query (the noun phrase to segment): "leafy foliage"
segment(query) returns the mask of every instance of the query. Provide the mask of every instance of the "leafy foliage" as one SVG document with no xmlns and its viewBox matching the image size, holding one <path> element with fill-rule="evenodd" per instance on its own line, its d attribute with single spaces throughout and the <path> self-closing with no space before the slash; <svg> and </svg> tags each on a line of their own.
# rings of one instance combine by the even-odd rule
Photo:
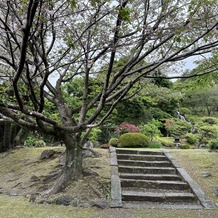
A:
<svg viewBox="0 0 218 218">
<path fill-rule="evenodd" d="M 218 150 L 218 140 L 216 139 L 212 139 L 214 140 L 210 140 L 208 144 L 209 149 L 212 150 Z"/>
<path fill-rule="evenodd" d="M 180 148 L 183 149 L 190 149 L 191 148 L 190 145 L 186 144 L 182 145 L 180 145 Z"/>
<path fill-rule="evenodd" d="M 118 147 L 119 143 L 119 139 L 117 138 L 111 138 L 109 141 L 109 145 L 116 147 Z"/>
<path fill-rule="evenodd" d="M 99 144 L 99 140 L 102 134 L 102 130 L 98 127 L 94 128 L 93 128 L 90 133 L 89 135 L 89 139 L 93 144 L 98 145 Z"/>
<path fill-rule="evenodd" d="M 154 138 L 154 137 L 159 136 L 161 135 L 159 134 L 161 134 L 159 129 L 162 125 L 162 123 L 157 120 L 153 119 L 151 120 L 153 121 L 151 121 L 146 124 L 142 126 L 142 130 L 143 134 L 147 135 L 147 137 L 148 135 L 151 142 Z"/>
<path fill-rule="evenodd" d="M 160 137 L 162 138 L 158 138 L 157 140 L 160 144 L 161 143 L 162 146 L 169 147 L 173 147 L 175 145 L 173 139 L 172 138 L 164 137 Z"/>
<path fill-rule="evenodd" d="M 142 123 L 146 118 L 145 112 L 145 108 L 139 98 L 138 97 L 130 100 L 121 101 L 117 106 L 115 110 L 116 110 L 116 115 L 114 114 L 113 122 L 114 122 L 117 124 L 122 123 L 125 119 L 125 122 L 130 123 L 132 122 L 137 125 L 138 124 Z"/>
<path fill-rule="evenodd" d="M 167 119 L 164 124 L 165 127 L 167 131 L 170 136 L 177 136 L 184 135 L 189 132 L 191 131 L 192 127 L 192 126 L 189 122 L 178 119 Z"/>
<path fill-rule="evenodd" d="M 140 131 L 138 127 L 133 124 L 125 123 L 121 123 L 123 124 L 120 124 L 118 128 L 115 129 L 115 132 L 119 134 L 130 133 L 139 133 L 139 131 Z"/>
<path fill-rule="evenodd" d="M 213 139 L 218 138 L 218 126 L 216 125 L 208 126 L 210 125 L 200 125 L 199 123 L 198 130 L 200 134 L 199 141 L 199 145 L 202 144 L 207 144 L 210 139 Z"/>
<path fill-rule="evenodd" d="M 193 144 L 195 144 L 197 142 L 198 136 L 197 134 L 187 133 L 185 136 L 186 139 L 188 143 Z"/>
<path fill-rule="evenodd" d="M 24 145 L 30 147 L 34 146 L 35 147 L 42 147 L 46 146 L 46 143 L 39 137 L 41 136 L 30 134 L 29 135 L 26 140 L 25 139 Z"/>
<path fill-rule="evenodd" d="M 140 133 L 126 133 L 122 135 L 121 135 L 119 139 L 120 143 L 120 146 L 123 147 L 148 147 L 149 143 L 149 141 L 148 137 Z"/>
</svg>

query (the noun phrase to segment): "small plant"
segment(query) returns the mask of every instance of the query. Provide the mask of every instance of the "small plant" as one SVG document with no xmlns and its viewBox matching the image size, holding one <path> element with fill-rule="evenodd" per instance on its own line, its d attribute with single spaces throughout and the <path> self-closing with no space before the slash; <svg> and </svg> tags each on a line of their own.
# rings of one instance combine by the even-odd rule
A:
<svg viewBox="0 0 218 218">
<path fill-rule="evenodd" d="M 34 146 L 35 143 L 38 139 L 36 137 L 29 135 L 25 141 L 24 144 L 24 146 L 28 146 L 29 147 Z"/>
<path fill-rule="evenodd" d="M 190 145 L 186 144 L 182 145 L 180 145 L 180 148 L 183 149 L 190 149 L 191 148 Z"/>
<path fill-rule="evenodd" d="M 208 148 L 211 150 L 218 150 L 218 140 L 216 139 L 212 139 L 214 140 L 210 140 L 208 144 Z"/>
<path fill-rule="evenodd" d="M 149 143 L 149 141 L 148 137 L 140 133 L 126 133 L 122 135 L 121 135 L 119 139 L 120 143 L 120 146 L 123 147 L 148 147 Z"/>
<path fill-rule="evenodd" d="M 46 144 L 41 138 L 40 140 L 36 140 L 34 144 L 35 147 L 45 147 L 46 145 Z"/>
<path fill-rule="evenodd" d="M 101 129 L 97 127 L 95 128 L 93 128 L 90 133 L 89 136 L 89 140 L 95 145 L 99 144 L 98 143 L 98 141 L 102 133 Z"/>
<path fill-rule="evenodd" d="M 109 141 L 109 145 L 116 147 L 118 147 L 119 143 L 119 139 L 117 138 L 111 138 Z"/>
</svg>

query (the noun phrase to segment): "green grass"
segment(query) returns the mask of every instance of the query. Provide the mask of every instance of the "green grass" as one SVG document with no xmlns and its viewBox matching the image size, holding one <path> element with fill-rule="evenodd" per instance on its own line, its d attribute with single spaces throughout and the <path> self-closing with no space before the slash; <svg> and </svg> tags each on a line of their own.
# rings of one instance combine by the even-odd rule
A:
<svg viewBox="0 0 218 218">
<path fill-rule="evenodd" d="M 213 189 L 214 187 L 218 187 L 218 153 L 216 152 L 210 152 L 209 153 L 207 149 L 192 149 L 184 150 L 175 149 L 171 150 L 170 150 L 177 161 L 190 175 L 198 184 L 203 190 L 208 197 L 209 199 L 213 201 L 213 203 L 218 204 L 218 197 L 214 195 Z M 204 172 L 210 172 L 212 176 L 206 178 L 201 175 Z"/>
<path fill-rule="evenodd" d="M 24 198 L 14 198 L 0 195 L 0 217 L 11 218 L 118 218 L 116 217 L 123 218 L 183 218 L 214 218 L 218 217 L 218 210 L 190 210 L 180 209 L 176 210 L 172 209 L 119 209 L 104 209 L 104 210 L 96 208 L 73 208 L 72 206 L 64 207 L 66 206 L 50 205 L 42 205 L 30 203 Z"/>
<path fill-rule="evenodd" d="M 29 203 L 25 198 L 14 198 L 1 195 L 0 196 L 0 217 L 11 218 L 67 218 L 87 217 L 92 217 L 93 211 L 94 210 L 90 209 L 82 210 L 82 208 L 74 209 L 76 208 L 54 205 L 42 205 Z"/>
<path fill-rule="evenodd" d="M 0 195 L 0 218 L 78 218 L 145 218 L 213 218 L 218 217 L 218 209 L 208 210 L 203 209 L 201 210 L 173 209 L 122 209 L 124 208 L 114 209 L 109 208 L 104 210 L 97 208 L 75 208 L 71 206 L 66 207 L 53 204 L 52 205 L 29 203 L 27 197 L 9 197 L 5 195 Z M 176 149 L 170 149 L 170 151 L 180 164 L 200 186 L 212 202 L 218 204 L 218 197 L 216 197 L 212 190 L 213 187 L 218 186 L 218 172 L 217 168 L 218 164 L 218 153 L 214 152 L 208 152 L 207 150 L 191 149 L 186 150 Z M 6 181 L 15 173 L 13 169 L 16 169 L 17 173 L 22 175 L 22 183 L 25 182 L 24 175 L 24 171 L 28 174 L 26 177 L 30 177 L 30 173 L 36 166 L 40 166 L 40 169 L 53 168 L 56 161 L 52 159 L 51 164 L 47 161 L 39 163 L 37 161 L 41 153 L 44 148 L 40 148 L 33 151 L 30 149 L 22 149 L 0 154 L 0 163 L 1 167 L 0 172 L 0 187 L 4 187 L 5 183 L 9 187 L 11 182 Z M 109 161 L 105 161 L 103 157 L 90 160 L 87 164 L 107 179 L 108 175 Z M 203 178 L 200 174 L 205 171 L 209 171 L 212 175 L 211 177 Z M 165 150 L 163 149 L 145 149 L 141 148 L 140 150 Z M 10 175 L 3 181 L 3 177 L 9 173 Z M 20 157 L 26 161 L 17 160 Z M 101 150 L 102 154 L 106 152 L 106 150 Z M 86 189 L 86 195 L 88 195 L 88 191 Z M 30 158 L 33 162 L 31 165 Z M 36 174 L 37 170 L 33 173 Z"/>
</svg>

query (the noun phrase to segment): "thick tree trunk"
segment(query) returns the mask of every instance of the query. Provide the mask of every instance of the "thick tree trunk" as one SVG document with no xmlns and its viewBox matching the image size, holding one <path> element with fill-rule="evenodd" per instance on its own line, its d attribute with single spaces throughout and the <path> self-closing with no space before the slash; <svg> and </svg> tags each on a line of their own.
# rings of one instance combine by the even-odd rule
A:
<svg viewBox="0 0 218 218">
<path fill-rule="evenodd" d="M 59 192 L 63 190 L 69 183 L 78 179 L 82 174 L 82 148 L 79 143 L 80 141 L 76 136 L 75 134 L 67 134 L 63 137 L 63 141 L 66 147 L 65 156 L 66 154 L 65 160 L 66 158 L 65 164 L 60 175 L 56 181 L 55 182 L 53 187 L 45 194 L 50 195 L 51 195 Z"/>
</svg>

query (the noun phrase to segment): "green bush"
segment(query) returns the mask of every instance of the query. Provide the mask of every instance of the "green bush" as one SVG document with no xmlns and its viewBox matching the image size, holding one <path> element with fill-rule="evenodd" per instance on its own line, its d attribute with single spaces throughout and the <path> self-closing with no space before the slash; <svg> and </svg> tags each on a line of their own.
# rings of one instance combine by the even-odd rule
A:
<svg viewBox="0 0 218 218">
<path fill-rule="evenodd" d="M 163 138 L 158 138 L 157 141 L 163 145 L 161 146 L 172 147 L 175 145 L 173 138 L 172 140 L 172 138 L 162 137 Z"/>
<path fill-rule="evenodd" d="M 98 141 L 100 137 L 100 136 L 102 133 L 101 129 L 98 127 L 94 128 L 93 128 L 90 133 L 89 135 L 89 139 L 94 145 L 98 145 Z"/>
<path fill-rule="evenodd" d="M 161 133 L 159 129 L 161 126 L 162 128 L 162 123 L 157 120 L 153 119 L 151 121 L 141 127 L 143 134 L 146 134 L 144 135 L 149 136 L 150 141 L 151 141 L 156 137 L 161 135 Z"/>
<path fill-rule="evenodd" d="M 36 140 L 34 144 L 35 147 L 45 147 L 46 145 L 46 144 L 43 140 L 39 139 L 41 140 Z"/>
<path fill-rule="evenodd" d="M 189 123 L 185 121 L 178 119 L 166 119 L 164 125 L 167 131 L 168 135 L 172 137 L 180 135 L 180 136 L 185 134 L 191 131 L 192 127 L 193 126 Z"/>
<path fill-rule="evenodd" d="M 29 135 L 26 140 L 25 139 L 24 145 L 29 147 L 33 146 L 38 147 L 42 147 L 46 146 L 46 143 L 41 139 L 39 139 L 36 137 Z"/>
<path fill-rule="evenodd" d="M 212 125 L 218 124 L 218 118 L 212 117 L 202 117 L 202 119 L 201 120 L 205 123 Z"/>
<path fill-rule="evenodd" d="M 157 141 L 153 141 L 149 143 L 148 148 L 160 148 L 162 146 L 160 142 Z"/>
<path fill-rule="evenodd" d="M 183 107 L 181 108 L 179 109 L 181 110 L 179 110 L 181 114 L 185 114 L 185 115 L 193 113 L 187 108 Z"/>
<path fill-rule="evenodd" d="M 39 139 L 33 136 L 29 135 L 25 141 L 24 144 L 24 146 L 28 146 L 29 147 L 34 146 L 35 142 Z"/>
<path fill-rule="evenodd" d="M 109 141 L 109 145 L 116 147 L 118 147 L 119 143 L 119 142 L 118 138 L 111 138 Z"/>
<path fill-rule="evenodd" d="M 182 145 L 179 147 L 182 149 L 190 149 L 191 148 L 190 145 L 186 144 Z"/>
<path fill-rule="evenodd" d="M 120 145 L 122 147 L 148 147 L 149 143 L 149 141 L 148 137 L 140 133 L 126 133 L 122 135 L 121 135 L 119 139 Z"/>
<path fill-rule="evenodd" d="M 190 133 L 187 133 L 185 136 L 186 139 L 188 143 L 193 144 L 194 144 L 198 141 L 197 140 L 198 135 Z"/>
<path fill-rule="evenodd" d="M 218 140 L 214 139 L 212 140 L 210 140 L 208 144 L 209 149 L 212 150 L 217 150 L 218 148 Z"/>
</svg>

